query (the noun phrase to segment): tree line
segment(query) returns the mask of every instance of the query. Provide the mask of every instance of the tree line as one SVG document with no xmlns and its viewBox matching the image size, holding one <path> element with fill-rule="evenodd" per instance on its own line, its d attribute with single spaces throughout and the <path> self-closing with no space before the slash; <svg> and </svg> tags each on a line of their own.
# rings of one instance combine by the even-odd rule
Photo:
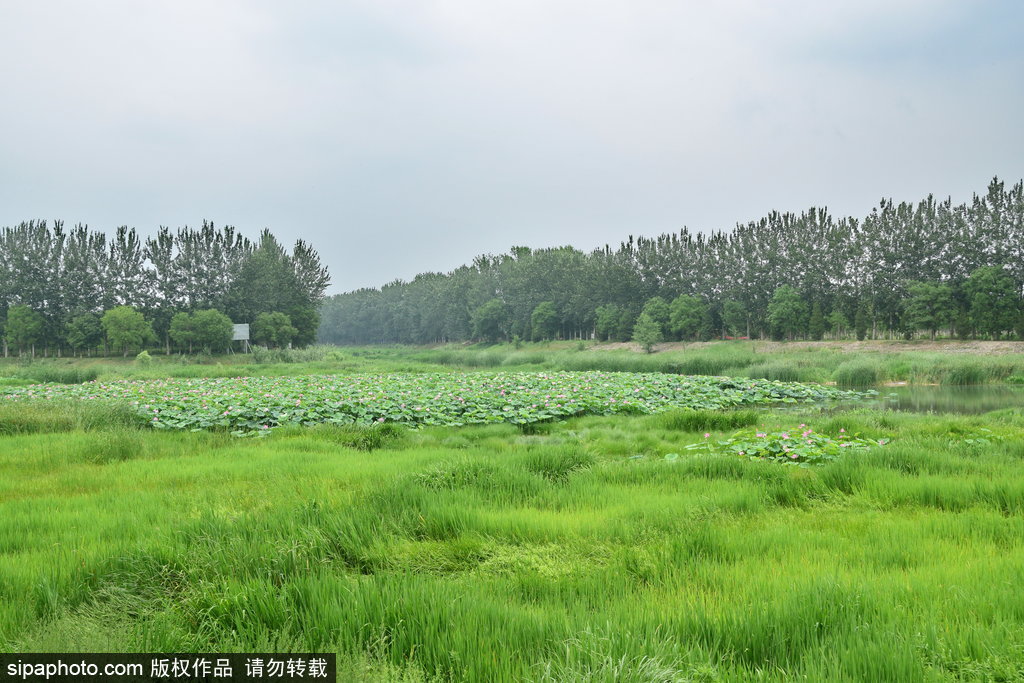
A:
<svg viewBox="0 0 1024 683">
<path fill-rule="evenodd" d="M 158 345 L 165 349 L 222 351 L 230 344 L 232 323 L 252 323 L 254 339 L 270 346 L 314 343 L 319 323 L 319 307 L 330 278 L 316 251 L 301 239 L 289 253 L 267 229 L 253 243 L 228 225 L 220 229 L 205 220 L 199 228 L 161 229 L 145 239 L 133 228 L 118 227 L 112 237 L 81 224 L 67 230 L 62 222 L 31 221 L 0 229 L 0 331 L 5 353 L 18 353 L 111 352 Z"/>
<path fill-rule="evenodd" d="M 778 211 L 725 232 L 695 233 L 686 230 L 653 238 L 629 238 L 614 249 L 608 246 L 587 253 L 571 247 L 544 249 L 516 247 L 504 255 L 483 255 L 450 273 L 424 273 L 407 282 L 397 280 L 378 288 L 366 288 L 326 298 L 322 308 L 321 341 L 340 344 L 425 343 L 469 340 L 636 339 L 647 345 L 659 340 L 691 340 L 736 337 L 788 339 L 934 337 L 938 335 L 998 339 L 1012 334 L 1024 339 L 1021 296 L 1024 289 L 1024 181 L 1010 187 L 995 177 L 985 192 L 960 205 L 930 196 L 916 203 L 885 199 L 864 218 L 832 216 L 827 209 L 811 208 L 798 214 Z"/>
</svg>

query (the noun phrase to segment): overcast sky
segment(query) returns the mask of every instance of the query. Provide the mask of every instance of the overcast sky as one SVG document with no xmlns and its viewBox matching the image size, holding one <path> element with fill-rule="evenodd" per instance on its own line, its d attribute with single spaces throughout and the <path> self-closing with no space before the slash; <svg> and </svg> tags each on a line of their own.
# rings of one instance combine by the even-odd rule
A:
<svg viewBox="0 0 1024 683">
<path fill-rule="evenodd" d="M 569 244 L 587 250 L 639 234 L 728 228 L 769 212 L 827 205 L 836 215 L 865 215 L 883 196 L 914 201 L 930 193 L 964 202 L 996 175 L 1014 183 L 1024 175 L 1024 6 L 1019 0 L 740 0 L 717 2 L 630 0 L 438 0 L 397 1 L 53 0 L 0 4 L 0 226 L 38 217 L 109 230 L 124 223 L 149 234 L 159 225 L 233 224 L 250 237 L 266 226 L 289 244 L 300 238 L 313 243 L 332 272 L 332 293 L 412 277 L 420 271 L 448 271 L 483 253 Z"/>
</svg>

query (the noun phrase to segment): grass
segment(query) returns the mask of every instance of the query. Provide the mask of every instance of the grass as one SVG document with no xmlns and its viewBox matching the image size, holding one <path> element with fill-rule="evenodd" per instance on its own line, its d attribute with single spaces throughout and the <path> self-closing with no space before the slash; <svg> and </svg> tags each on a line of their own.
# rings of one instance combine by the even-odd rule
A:
<svg viewBox="0 0 1024 683">
<path fill-rule="evenodd" d="M 0 424 L 24 425 L 0 435 L 0 651 L 337 651 L 342 681 L 558 681 L 1019 680 L 1024 674 L 1024 571 L 1024 417 L 1012 410 L 971 417 L 936 417 L 863 410 L 834 414 L 694 411 L 656 415 L 579 418 L 527 430 L 504 424 L 461 428 L 287 428 L 256 442 L 219 434 L 151 431 L 94 406 L 69 406 L 54 418 L 0 404 Z M 893 439 L 890 445 L 809 470 L 683 450 L 688 443 L 804 422 L 821 432 Z"/>
<path fill-rule="evenodd" d="M 245 355 L 180 357 L 154 355 L 152 365 L 139 365 L 130 358 L 80 359 L 38 359 L 27 364 L 17 359 L 0 359 L 0 388 L 11 382 L 45 381 L 72 383 L 91 380 L 260 376 L 283 376 L 305 374 L 428 372 L 462 369 L 482 369 L 653 372 L 692 375 L 722 375 L 858 386 L 889 382 L 962 385 L 1024 382 L 1024 343 L 1021 352 L 988 356 L 940 350 L 924 350 L 912 342 L 888 342 L 879 350 L 845 351 L 832 344 L 765 347 L 761 342 L 729 341 L 689 350 L 677 350 L 648 354 L 585 343 L 583 351 L 574 343 L 562 342 L 516 345 L 453 345 L 434 348 L 393 346 L 363 347 L 319 347 L 297 351 L 266 351 Z"/>
</svg>

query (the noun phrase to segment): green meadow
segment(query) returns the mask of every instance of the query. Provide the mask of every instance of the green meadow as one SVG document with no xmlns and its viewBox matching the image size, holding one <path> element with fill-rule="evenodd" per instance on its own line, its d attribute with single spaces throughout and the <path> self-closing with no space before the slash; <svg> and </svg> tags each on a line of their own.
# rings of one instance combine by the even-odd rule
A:
<svg viewBox="0 0 1024 683">
<path fill-rule="evenodd" d="M 0 651 L 325 651 L 339 654 L 339 681 L 1011 681 L 1024 679 L 1024 415 L 1014 408 L 974 415 L 913 414 L 862 408 L 839 411 L 816 405 L 588 416 L 523 424 L 406 427 L 393 424 L 282 426 L 261 439 L 236 438 L 225 430 L 153 430 L 125 406 L 100 402 L 23 402 L 0 398 Z M 51 361 L 0 366 L 0 390 L 38 380 L 31 372 L 80 372 L 102 378 L 277 376 L 332 372 L 416 373 L 479 368 L 654 371 L 756 376 L 746 348 L 734 345 L 693 354 L 640 354 L 569 347 L 462 349 L 319 349 L 318 357 L 218 358 L 200 364 L 158 359 L 151 365 L 103 361 Z M 976 358 L 900 350 L 887 357 L 810 351 L 774 354 L 763 364 L 806 369 L 804 380 L 833 381 L 845 362 L 875 367 L 876 382 L 892 374 L 955 381 L 957 368 L 976 368 L 984 382 L 1002 382 L 1024 370 L 1017 355 Z M 856 439 L 863 447 L 829 451 L 834 457 L 790 463 L 746 458 L 724 446 L 802 429 L 831 444 Z M 708 373 L 667 366 L 708 362 Z"/>
<path fill-rule="evenodd" d="M 867 386 L 884 383 L 936 384 L 960 386 L 999 383 L 1024 383 L 1024 342 L 876 342 L 862 349 L 850 350 L 851 343 L 833 342 L 779 344 L 770 342 L 725 341 L 647 354 L 592 342 L 555 342 L 516 344 L 451 345 L 436 347 L 396 346 L 340 347 L 318 346 L 297 350 L 259 350 L 255 353 L 224 356 L 153 356 L 152 363 L 140 364 L 129 358 L 51 358 L 29 361 L 0 357 L 0 385 L 38 382 L 76 383 L 90 380 L 235 377 L 240 376 L 283 376 L 336 373 L 407 373 L 485 369 L 629 372 L 656 372 L 689 375 L 720 375 L 784 381 L 834 383 L 843 386 Z"/>
</svg>

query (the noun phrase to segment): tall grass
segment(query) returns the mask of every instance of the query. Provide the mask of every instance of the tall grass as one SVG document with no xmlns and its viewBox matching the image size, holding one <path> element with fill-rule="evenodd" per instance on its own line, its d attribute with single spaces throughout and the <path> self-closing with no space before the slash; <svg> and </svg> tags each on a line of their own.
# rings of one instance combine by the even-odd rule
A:
<svg viewBox="0 0 1024 683">
<path fill-rule="evenodd" d="M 83 402 L 5 402 L 0 399 L 0 435 L 28 434 L 79 431 L 93 431 L 107 429 L 139 428 L 142 421 L 137 414 L 126 406 Z"/>
<path fill-rule="evenodd" d="M 0 438 L 0 650 L 96 651 L 330 651 L 338 653 L 344 675 L 357 680 L 659 681 L 664 680 L 1018 680 L 1024 673 L 1024 599 L 1016 589 L 1024 556 L 1024 417 L 1010 411 L 986 417 L 940 418 L 861 410 L 839 415 L 687 412 L 655 416 L 577 418 L 529 435 L 508 425 L 410 430 L 287 429 L 257 442 L 210 434 L 149 432 L 110 420 L 44 423 Z M 805 470 L 686 450 L 685 446 L 742 430 L 802 423 L 826 434 L 845 432 L 892 439 L 892 445 Z"/>
<path fill-rule="evenodd" d="M 220 377 L 322 373 L 433 372 L 440 370 L 594 370 L 612 372 L 657 372 L 690 375 L 722 375 L 755 377 L 786 381 L 833 382 L 854 387 L 887 382 L 964 385 L 1013 381 L 1024 376 L 1024 353 L 987 356 L 951 352 L 914 350 L 913 345 L 894 343 L 882 350 L 843 352 L 833 347 L 773 347 L 768 351 L 754 342 L 721 342 L 708 346 L 650 354 L 588 346 L 583 351 L 563 344 L 448 346 L 437 348 L 390 346 L 341 348 L 321 346 L 300 350 L 258 350 L 254 353 L 212 357 L 156 356 L 148 367 L 123 358 L 95 359 L 41 359 L 24 366 L 14 359 L 0 360 L 0 387 L 5 380 L 74 383 L 96 379 L 187 377 Z"/>
</svg>

